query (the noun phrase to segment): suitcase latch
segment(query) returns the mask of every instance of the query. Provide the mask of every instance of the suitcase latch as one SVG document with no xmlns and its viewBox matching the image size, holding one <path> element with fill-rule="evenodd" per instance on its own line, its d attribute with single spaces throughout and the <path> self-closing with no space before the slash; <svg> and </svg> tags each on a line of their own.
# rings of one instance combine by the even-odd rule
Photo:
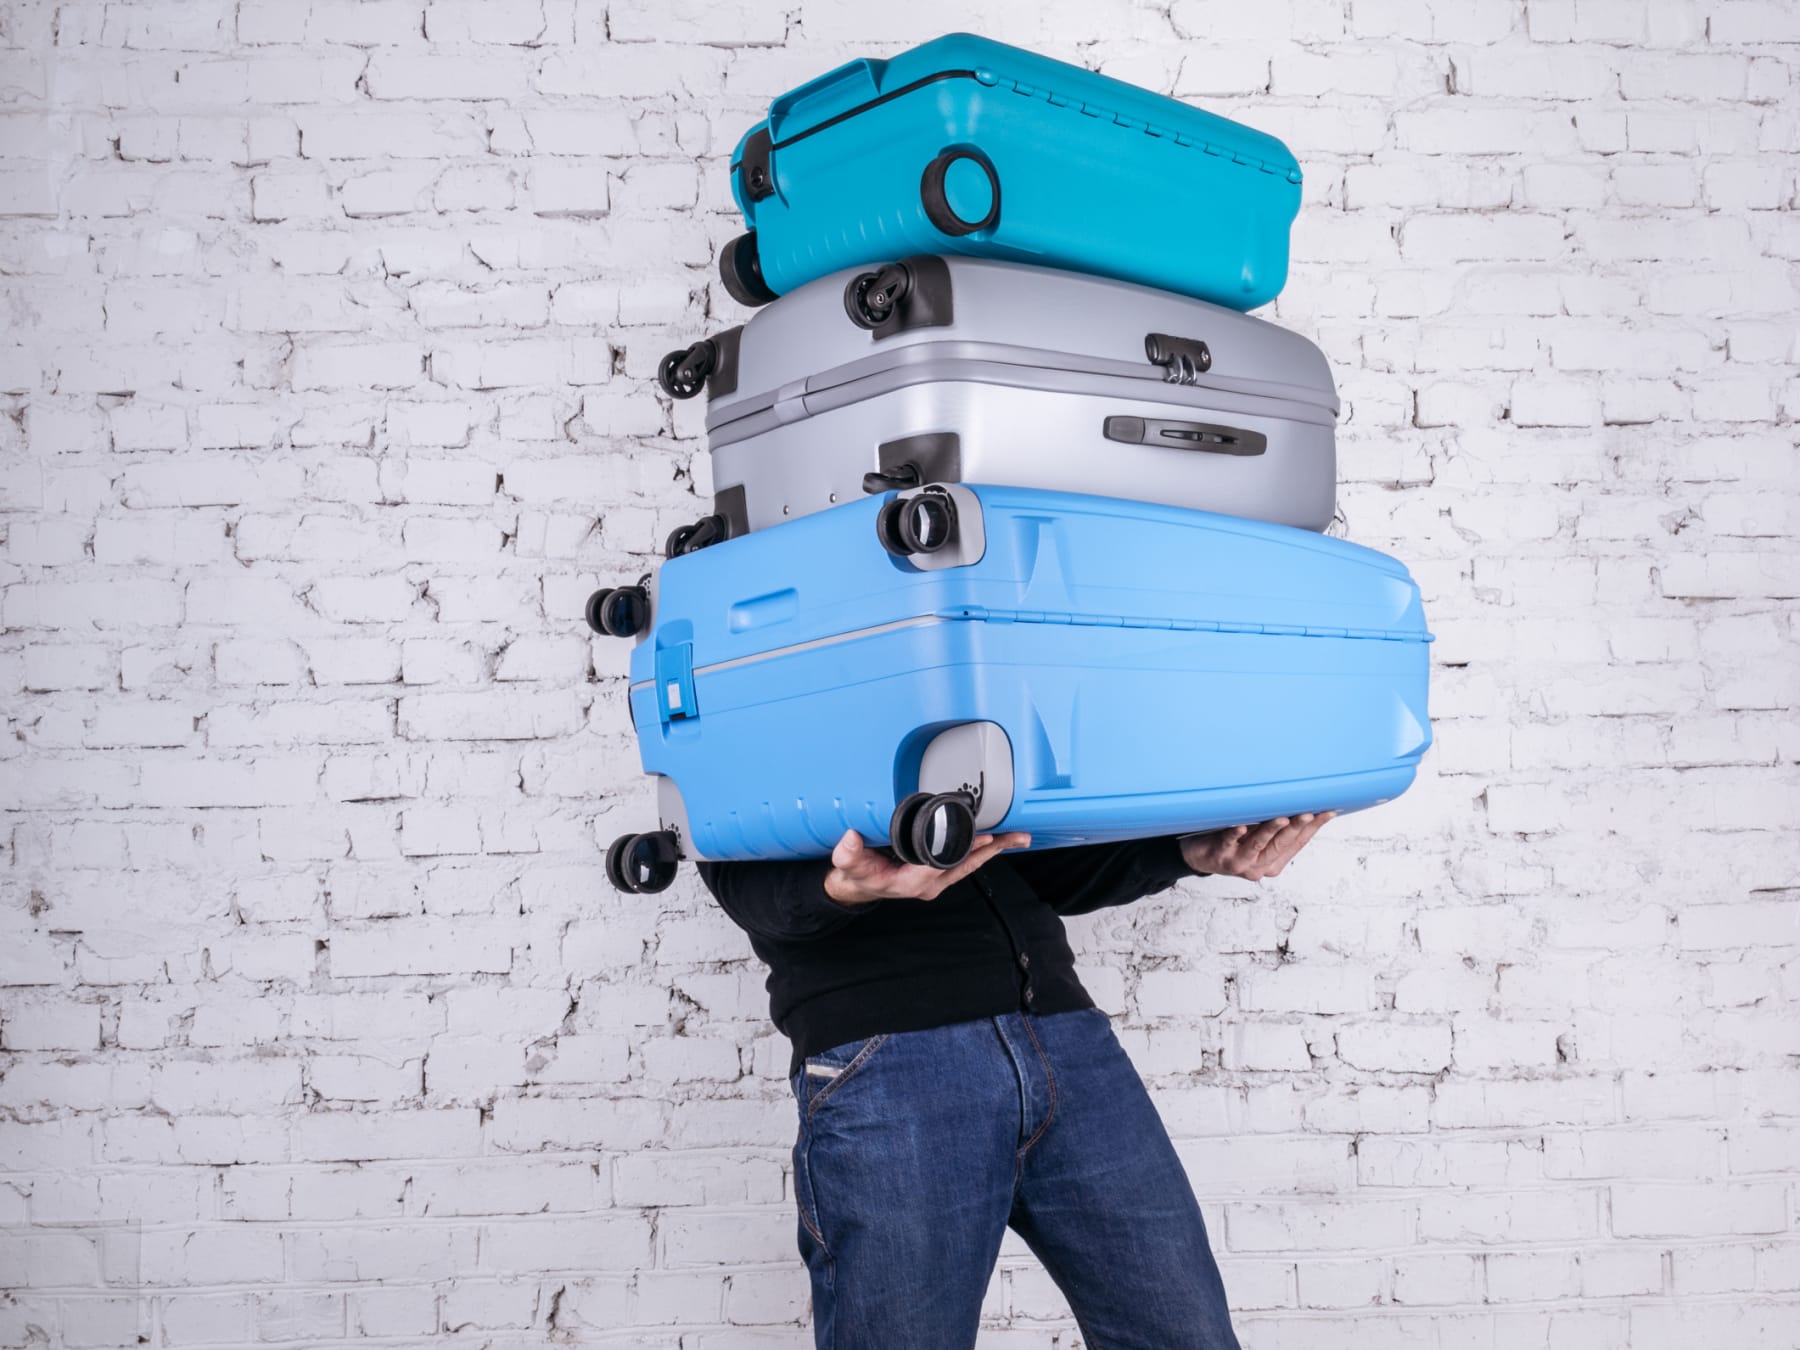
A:
<svg viewBox="0 0 1800 1350">
<path fill-rule="evenodd" d="M 1150 332 L 1145 339 L 1145 350 L 1149 362 L 1164 368 L 1166 382 L 1187 385 L 1196 384 L 1198 376 L 1210 370 L 1212 360 L 1209 348 L 1204 341 Z"/>
<path fill-rule="evenodd" d="M 681 643 L 659 649 L 656 655 L 656 683 L 659 712 L 664 723 L 698 717 L 692 669 L 692 643 Z"/>
</svg>

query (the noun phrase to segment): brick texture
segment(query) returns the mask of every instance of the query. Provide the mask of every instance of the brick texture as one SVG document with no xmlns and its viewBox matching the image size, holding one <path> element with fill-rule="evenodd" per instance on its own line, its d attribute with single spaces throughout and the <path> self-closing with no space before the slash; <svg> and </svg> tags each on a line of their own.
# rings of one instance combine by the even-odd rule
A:
<svg viewBox="0 0 1800 1350">
<path fill-rule="evenodd" d="M 742 318 L 709 267 L 735 229 L 723 157 L 770 96 L 843 60 L 966 25 L 1192 99 L 1283 135 L 1308 173 L 1290 283 L 1273 316 L 1322 342 L 1342 384 L 1342 508 L 1349 534 L 1413 564 L 1435 625 L 1437 747 L 1402 803 L 1335 825 L 1289 875 L 1263 886 L 1214 881 L 1075 925 L 1086 969 L 1154 1090 L 1204 1201 L 1248 1347 L 1789 1350 L 1800 1341 L 1800 459 L 1799 9 L 1769 0 L 996 0 L 980 9 L 822 0 L 10 0 L 0 24 L 0 806 L 0 1348 L 559 1341 L 730 1350 L 811 1344 L 793 1230 L 784 1045 L 762 1023 L 761 971 L 690 877 L 660 898 L 622 899 L 602 879 L 604 843 L 652 819 L 624 717 L 622 646 L 586 639 L 579 607 L 593 585 L 632 575 L 710 491 L 699 407 L 662 400 L 651 375 L 668 347 Z M 1016 1350 L 1078 1345 L 1066 1305 L 1021 1245 L 1007 1243 L 983 1342 Z M 1184 246 L 1151 203 L 1144 228 Z"/>
</svg>

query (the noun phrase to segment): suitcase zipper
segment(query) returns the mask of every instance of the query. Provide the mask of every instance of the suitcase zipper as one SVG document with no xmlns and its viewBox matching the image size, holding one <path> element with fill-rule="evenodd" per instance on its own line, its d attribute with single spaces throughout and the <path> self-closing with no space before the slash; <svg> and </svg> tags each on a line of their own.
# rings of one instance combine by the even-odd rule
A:
<svg viewBox="0 0 1800 1350">
<path fill-rule="evenodd" d="M 938 610 L 936 617 L 946 620 L 996 623 L 1049 624 L 1277 636 L 1288 636 L 1433 643 L 1436 636 L 1422 630 L 1271 624 L 1210 620 L 1195 620 L 1089 613 L 1082 614 L 964 605 Z"/>
<path fill-rule="evenodd" d="M 778 425 L 831 412 L 916 385 L 950 382 L 992 383 L 1010 388 L 1153 402 L 1172 408 L 1190 407 L 1215 415 L 1241 415 L 1326 426 L 1334 426 L 1340 405 L 1336 395 L 1305 386 L 1208 373 L 1203 381 L 1187 384 L 1166 380 L 1163 368 L 1145 361 L 1128 361 L 991 343 L 962 341 L 920 343 L 791 381 L 775 389 L 718 404 L 710 403 L 705 425 L 714 451 L 773 429 L 765 418 Z"/>
<path fill-rule="evenodd" d="M 1084 614 L 963 605 L 944 608 L 932 614 L 894 621 L 691 668 L 692 678 L 903 629 L 943 622 L 1017 623 L 1223 633 L 1250 635 L 1373 640 L 1428 644 L 1435 642 L 1435 635 L 1421 630 L 1268 624 L 1211 620 L 1193 620 L 1139 616 Z M 647 682 L 640 681 L 629 686 L 633 691 L 643 688 Z"/>
</svg>

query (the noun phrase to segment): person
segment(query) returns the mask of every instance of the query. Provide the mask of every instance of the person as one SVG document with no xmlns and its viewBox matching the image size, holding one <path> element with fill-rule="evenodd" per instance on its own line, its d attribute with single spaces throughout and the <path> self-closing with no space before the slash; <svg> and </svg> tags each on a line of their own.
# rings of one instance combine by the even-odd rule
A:
<svg viewBox="0 0 1800 1350">
<path fill-rule="evenodd" d="M 789 1070 L 800 1122 L 793 1157 L 799 1248 L 810 1275 L 816 1345 L 841 1350 L 943 1350 L 975 1344 L 982 1302 L 1006 1227 L 1017 1230 L 1067 1298 L 1090 1350 L 1237 1350 L 1224 1291 L 1195 1195 L 1139 1075 L 1077 977 L 1062 918 L 1135 901 L 1191 876 L 1276 877 L 1331 817 L 1330 812 L 1187 836 L 1026 852 L 1028 834 L 980 835 L 963 863 L 947 871 L 904 864 L 848 831 L 825 860 L 701 863 L 703 881 L 767 966 L 772 1019 L 794 1046 Z"/>
</svg>

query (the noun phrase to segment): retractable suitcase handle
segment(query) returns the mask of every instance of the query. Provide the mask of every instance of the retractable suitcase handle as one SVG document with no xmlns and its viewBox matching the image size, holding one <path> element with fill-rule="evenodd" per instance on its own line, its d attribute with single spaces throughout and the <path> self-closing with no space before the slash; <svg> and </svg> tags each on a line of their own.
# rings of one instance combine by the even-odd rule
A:
<svg viewBox="0 0 1800 1350">
<path fill-rule="evenodd" d="M 861 87 L 854 90 L 855 98 L 872 97 L 879 93 L 880 78 L 887 64 L 884 60 L 866 58 L 849 62 L 779 96 L 771 103 L 768 121 L 771 136 L 778 141 L 781 136 L 782 124 L 803 102 L 838 86 L 866 86 L 866 94 Z"/>
<path fill-rule="evenodd" d="M 754 224 L 752 205 L 776 192 L 773 158 L 775 150 L 825 129 L 885 99 L 880 92 L 880 81 L 888 63 L 882 60 L 865 58 L 849 62 L 780 96 L 771 103 L 769 116 L 743 138 L 733 167 L 734 192 L 747 220 Z M 806 109 L 809 125 L 787 138 L 787 122 L 799 116 Z"/>
</svg>

